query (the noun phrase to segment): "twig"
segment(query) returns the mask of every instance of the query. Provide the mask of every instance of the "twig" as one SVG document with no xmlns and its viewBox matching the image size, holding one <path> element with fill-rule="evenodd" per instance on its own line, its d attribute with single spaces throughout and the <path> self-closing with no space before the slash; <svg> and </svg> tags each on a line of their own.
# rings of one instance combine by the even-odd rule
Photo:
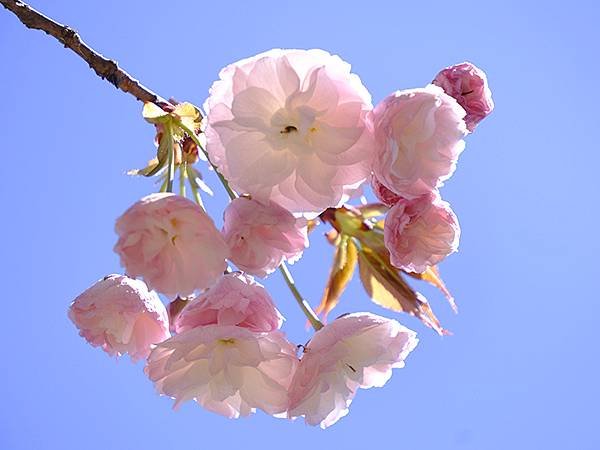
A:
<svg viewBox="0 0 600 450">
<path fill-rule="evenodd" d="M 152 102 L 164 110 L 171 112 L 175 106 L 147 88 L 119 67 L 115 61 L 106 58 L 84 43 L 77 32 L 68 26 L 60 24 L 37 11 L 24 2 L 17 0 L 0 0 L 1 4 L 8 10 L 14 13 L 17 17 L 27 28 L 41 30 L 53 37 L 78 55 L 102 78 L 107 80 L 117 88 L 132 95 L 137 99 L 143 102 Z M 323 327 L 322 323 L 309 305 L 300 294 L 286 265 L 282 263 L 279 268 L 287 284 L 298 304 L 316 331 Z M 172 162 L 170 162 L 169 171 L 160 192 L 167 190 L 172 191 L 173 177 L 173 171 Z M 213 165 L 215 171 L 231 199 L 235 199 L 237 195 L 229 186 L 228 182 Z M 204 153 L 209 158 L 194 132 L 181 123 L 177 123 L 194 141 Z M 191 184 L 196 198 L 201 206 L 201 201 L 194 183 Z"/>
<path fill-rule="evenodd" d="M 166 110 L 172 110 L 173 105 L 169 102 L 147 88 L 118 66 L 116 62 L 103 56 L 84 43 L 77 32 L 68 26 L 59 23 L 42 14 L 25 3 L 18 0 L 0 0 L 0 4 L 16 15 L 19 20 L 28 28 L 41 30 L 54 38 L 81 57 L 100 78 L 105 79 L 117 88 L 132 95 L 137 99 L 143 102 L 151 102 Z"/>
<path fill-rule="evenodd" d="M 298 290 L 286 264 L 282 262 L 279 267 L 280 272 L 281 272 L 288 287 L 292 293 L 299 306 L 311 324 L 314 330 L 316 331 L 320 330 L 324 326 L 316 314 L 312 309 L 309 304 L 302 296 Z"/>
</svg>

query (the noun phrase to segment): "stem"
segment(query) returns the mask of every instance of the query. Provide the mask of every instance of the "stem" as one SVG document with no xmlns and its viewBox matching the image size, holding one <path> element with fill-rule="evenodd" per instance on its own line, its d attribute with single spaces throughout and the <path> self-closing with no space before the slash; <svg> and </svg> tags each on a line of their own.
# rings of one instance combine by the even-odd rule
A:
<svg viewBox="0 0 600 450">
<path fill-rule="evenodd" d="M 181 162 L 179 166 L 179 192 L 180 196 L 185 197 L 186 197 L 186 186 L 185 181 L 187 177 L 187 163 L 185 162 Z"/>
<path fill-rule="evenodd" d="M 173 185 L 175 173 L 175 164 L 174 145 L 172 131 L 172 126 L 168 121 L 165 125 L 165 131 L 162 139 L 168 139 L 167 144 L 168 157 L 167 180 L 167 192 L 173 192 Z"/>
<path fill-rule="evenodd" d="M 296 287 L 295 283 L 289 270 L 285 262 L 282 262 L 279 269 L 282 274 L 287 285 L 297 302 L 303 312 L 311 324 L 315 331 L 320 330 L 324 326 L 316 314 L 312 309 L 308 303 L 302 296 Z"/>
<path fill-rule="evenodd" d="M 82 40 L 77 32 L 68 26 L 59 23 L 44 15 L 24 2 L 17 0 L 0 0 L 0 4 L 13 13 L 27 28 L 40 30 L 53 37 L 84 60 L 99 77 L 106 80 L 118 89 L 130 94 L 140 101 L 153 103 L 165 110 L 171 110 L 175 107 L 169 102 L 147 88 L 121 68 L 114 60 L 108 59 L 90 47 Z"/>
<path fill-rule="evenodd" d="M 204 210 L 205 210 L 203 202 L 199 192 L 198 191 L 198 187 L 196 183 L 195 176 L 192 167 L 186 164 L 186 167 L 187 177 L 189 181 L 196 203 Z"/>
<path fill-rule="evenodd" d="M 228 181 L 224 177 L 218 170 L 216 166 L 211 162 L 206 151 L 203 147 L 197 135 L 189 128 L 179 121 L 176 121 L 176 125 L 185 131 L 198 147 L 202 152 L 209 163 L 217 175 L 221 183 L 222 184 L 231 200 L 232 200 L 238 197 L 236 193 L 230 188 Z"/>
<path fill-rule="evenodd" d="M 167 192 L 168 177 L 165 173 L 163 184 L 162 182 L 161 187 L 159 191 L 160 192 L 162 193 Z"/>
</svg>

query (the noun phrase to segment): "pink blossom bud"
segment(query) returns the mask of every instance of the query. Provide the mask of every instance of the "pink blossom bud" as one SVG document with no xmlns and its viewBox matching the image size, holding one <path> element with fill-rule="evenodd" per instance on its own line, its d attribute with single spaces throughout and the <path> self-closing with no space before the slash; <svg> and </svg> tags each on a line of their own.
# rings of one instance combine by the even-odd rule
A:
<svg viewBox="0 0 600 450">
<path fill-rule="evenodd" d="M 176 319 L 175 328 L 178 333 L 200 326 L 215 324 L 222 325 L 235 325 L 257 332 L 269 332 L 280 328 L 283 318 L 275 306 L 269 294 L 263 286 L 255 282 L 250 275 L 239 273 L 232 273 L 223 276 L 214 286 L 186 305 Z"/>
<path fill-rule="evenodd" d="M 465 123 L 463 119 L 465 112 L 456 101 L 437 86 L 429 85 L 423 88 L 395 92 L 380 102 L 374 110 L 373 117 L 377 147 L 373 170 L 378 180 L 393 192 L 405 198 L 414 198 L 432 191 L 441 185 L 454 171 L 458 157 L 464 148 L 463 138 L 467 132 Z"/>
<path fill-rule="evenodd" d="M 371 186 L 374 194 L 380 202 L 390 207 L 403 198 L 389 189 L 377 179 L 375 175 L 372 175 L 371 180 Z"/>
<path fill-rule="evenodd" d="M 229 65 L 220 72 L 220 79 L 212 85 L 209 97 L 204 107 L 208 114 L 206 130 L 207 148 L 210 158 L 235 189 L 261 201 L 272 200 L 293 213 L 318 213 L 329 207 L 338 206 L 346 200 L 349 192 L 357 188 L 369 175 L 372 156 L 372 131 L 367 116 L 372 107 L 370 94 L 356 75 L 350 72 L 350 64 L 322 50 L 289 50 L 275 49 Z"/>
<path fill-rule="evenodd" d="M 189 400 L 193 400 L 210 411 L 232 418 L 249 415 L 258 408 L 272 415 L 279 415 L 287 410 L 289 384 L 297 366 L 296 347 L 287 341 L 281 332 L 255 333 L 247 329 L 235 326 L 208 325 L 185 331 L 158 345 L 149 356 L 145 372 L 154 383 L 158 392 L 175 399 L 175 408 Z"/>
<path fill-rule="evenodd" d="M 135 277 L 143 276 L 149 287 L 174 298 L 177 294 L 185 296 L 192 294 L 196 289 L 204 289 L 215 283 L 226 268 L 227 246 L 211 219 L 201 208 L 186 198 L 168 193 L 158 193 L 145 197 L 133 205 L 117 220 L 115 228 L 119 238 L 114 250 L 119 255 L 128 275 Z"/>
<path fill-rule="evenodd" d="M 348 409 L 356 393 L 359 388 L 382 387 L 392 375 L 392 368 L 400 368 L 404 366 L 404 360 L 417 344 L 416 333 L 402 326 L 396 321 L 368 313 L 355 313 L 340 317 L 317 332 L 308 344 L 291 384 L 289 412 L 290 417 L 304 416 L 308 425 L 320 425 L 323 429 L 333 424 L 348 413 Z"/>
<path fill-rule="evenodd" d="M 431 193 L 414 200 L 402 200 L 389 210 L 385 220 L 384 233 L 385 244 L 390 253 L 390 261 L 396 267 L 413 272 L 423 272 L 430 266 L 436 265 L 447 256 L 457 250 L 459 242 L 460 232 L 458 221 L 447 202 L 442 201 L 437 194 Z"/>
<path fill-rule="evenodd" d="M 69 317 L 80 331 L 80 335 L 95 347 L 99 346 L 110 355 L 118 355 L 129 354 L 133 361 L 148 357 L 152 344 L 157 344 L 170 337 L 166 308 L 155 293 L 148 290 L 144 282 L 115 274 L 98 281 L 75 299 L 71 305 L 68 313 Z"/>
<path fill-rule="evenodd" d="M 304 249 L 309 246 L 305 219 L 296 219 L 290 212 L 273 202 L 264 203 L 246 198 L 239 198 L 232 201 L 227 207 L 224 213 L 223 235 L 229 247 L 230 258 L 241 270 L 263 278 L 272 272 L 285 260 L 293 262 L 300 258 Z"/>
<path fill-rule="evenodd" d="M 456 99 L 459 104 L 466 110 L 465 122 L 469 131 L 473 131 L 479 122 L 492 112 L 494 105 L 491 92 L 488 86 L 486 74 L 480 69 L 467 61 L 466 62 L 448 67 L 439 72 L 432 83 L 442 88 L 447 94 Z"/>
</svg>

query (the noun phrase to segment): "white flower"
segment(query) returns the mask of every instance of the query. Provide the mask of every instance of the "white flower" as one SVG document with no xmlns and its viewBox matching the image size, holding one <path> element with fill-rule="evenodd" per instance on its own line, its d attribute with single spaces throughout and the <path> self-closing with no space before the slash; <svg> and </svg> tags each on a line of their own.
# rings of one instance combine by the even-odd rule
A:
<svg viewBox="0 0 600 450">
<path fill-rule="evenodd" d="M 308 425 L 319 425 L 323 428 L 330 426 L 348 413 L 348 409 L 358 388 L 382 387 L 392 375 L 392 368 L 400 368 L 404 366 L 404 360 L 417 344 L 416 333 L 402 326 L 396 321 L 368 313 L 353 313 L 337 319 L 317 332 L 306 348 L 290 387 L 290 404 L 288 413 L 290 417 L 304 416 Z"/>
<path fill-rule="evenodd" d="M 160 393 L 176 399 L 175 407 L 188 400 L 194 400 L 208 410 L 232 418 L 249 415 L 258 408 L 272 415 L 280 414 L 286 411 L 288 403 L 287 392 L 292 377 L 297 365 L 296 348 L 286 340 L 282 332 L 254 333 L 245 328 L 234 326 L 208 325 L 185 331 L 158 345 L 149 356 L 145 371 Z"/>
<path fill-rule="evenodd" d="M 272 200 L 294 213 L 317 213 L 329 207 L 337 206 L 347 199 L 349 192 L 357 188 L 369 175 L 373 152 L 371 128 L 367 116 L 372 107 L 370 95 L 357 76 L 350 73 L 350 65 L 322 50 L 285 50 L 275 49 L 227 66 L 220 72 L 220 80 L 213 84 L 205 108 L 209 116 L 206 129 L 207 149 L 211 160 L 238 191 L 250 194 L 259 201 Z"/>
</svg>

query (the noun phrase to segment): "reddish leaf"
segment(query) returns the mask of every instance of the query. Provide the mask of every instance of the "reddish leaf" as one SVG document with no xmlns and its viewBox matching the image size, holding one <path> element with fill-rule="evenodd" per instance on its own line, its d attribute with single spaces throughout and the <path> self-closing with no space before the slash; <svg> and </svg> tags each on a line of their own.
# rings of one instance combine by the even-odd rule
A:
<svg viewBox="0 0 600 450">
<path fill-rule="evenodd" d="M 325 233 L 325 236 L 328 242 L 332 245 L 337 245 L 338 240 L 339 236 L 339 232 L 336 229 L 332 229 Z"/>
<path fill-rule="evenodd" d="M 457 313 L 458 311 L 454 298 L 445 285 L 440 275 L 439 270 L 436 266 L 431 266 L 424 273 L 404 272 L 408 275 L 416 279 L 422 280 L 434 286 L 440 290 L 445 296 L 454 312 Z"/>
<path fill-rule="evenodd" d="M 381 252 L 377 253 L 368 247 L 362 247 L 358 255 L 358 260 L 360 276 L 363 286 L 373 301 L 380 306 L 396 311 L 410 314 L 417 317 L 426 325 L 432 328 L 442 335 L 451 334 L 442 327 L 425 297 L 411 288 L 406 282 L 396 268 L 390 264 L 388 255 Z"/>
<path fill-rule="evenodd" d="M 357 264 L 357 248 L 350 236 L 342 235 L 336 248 L 333 264 L 330 273 L 329 278 L 322 297 L 321 302 L 315 311 L 326 319 L 328 314 L 338 303 L 342 294 L 347 286 L 353 275 Z"/>
<path fill-rule="evenodd" d="M 320 223 L 321 222 L 317 219 L 311 219 L 307 221 L 307 233 L 309 233 L 313 231 Z"/>
</svg>

